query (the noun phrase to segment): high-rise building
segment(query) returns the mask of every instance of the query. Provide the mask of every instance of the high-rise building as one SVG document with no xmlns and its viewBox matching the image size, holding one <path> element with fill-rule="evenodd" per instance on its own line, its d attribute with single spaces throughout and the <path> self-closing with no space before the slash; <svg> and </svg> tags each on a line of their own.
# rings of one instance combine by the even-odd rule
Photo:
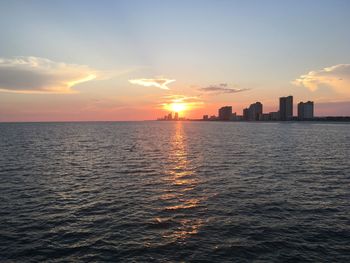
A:
<svg viewBox="0 0 350 263">
<path fill-rule="evenodd" d="M 292 120 L 293 116 L 293 96 L 289 96 L 287 97 L 281 97 L 280 100 L 279 110 L 280 114 L 280 120 L 283 121 L 288 121 Z"/>
<path fill-rule="evenodd" d="M 203 120 L 208 120 L 209 118 L 209 116 L 207 115 L 203 115 Z"/>
<path fill-rule="evenodd" d="M 167 119 L 168 120 L 172 120 L 172 113 L 169 113 Z"/>
<path fill-rule="evenodd" d="M 243 109 L 243 120 L 249 120 L 249 110 L 250 109 L 247 108 Z"/>
<path fill-rule="evenodd" d="M 231 120 L 232 114 L 232 106 L 225 106 L 220 108 L 218 114 L 219 112 L 219 120 L 227 121 Z"/>
<path fill-rule="evenodd" d="M 314 118 L 314 102 L 310 101 L 306 102 L 300 102 L 298 105 L 298 119 L 301 120 L 310 120 Z"/>
<path fill-rule="evenodd" d="M 175 112 L 174 119 L 174 120 L 178 121 L 176 120 L 179 120 L 178 112 Z"/>
<path fill-rule="evenodd" d="M 262 115 L 263 110 L 263 106 L 260 102 L 256 102 L 256 103 L 250 105 L 248 115 L 248 120 L 256 121 L 259 120 L 260 115 Z"/>
</svg>

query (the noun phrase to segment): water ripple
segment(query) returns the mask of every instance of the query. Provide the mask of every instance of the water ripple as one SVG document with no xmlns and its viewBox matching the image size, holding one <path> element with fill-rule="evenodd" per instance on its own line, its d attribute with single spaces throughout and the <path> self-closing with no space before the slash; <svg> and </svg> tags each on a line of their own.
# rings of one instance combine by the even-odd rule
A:
<svg viewBox="0 0 350 263">
<path fill-rule="evenodd" d="M 277 123 L 122 122 L 118 123 L 64 123 L 0 124 L 0 261 L 31 262 L 43 261 L 58 262 L 65 261 L 189 262 L 350 262 L 350 167 L 348 159 L 350 155 L 349 125 L 325 123 Z"/>
</svg>

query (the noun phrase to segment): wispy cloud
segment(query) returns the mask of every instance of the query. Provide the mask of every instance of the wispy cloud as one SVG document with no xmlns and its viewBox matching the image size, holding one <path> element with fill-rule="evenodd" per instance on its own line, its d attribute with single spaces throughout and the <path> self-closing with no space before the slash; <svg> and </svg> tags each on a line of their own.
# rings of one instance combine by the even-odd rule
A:
<svg viewBox="0 0 350 263">
<path fill-rule="evenodd" d="M 229 87 L 227 83 L 221 83 L 216 85 L 211 85 L 207 87 L 203 87 L 199 89 L 200 91 L 205 92 L 211 94 L 236 93 L 246 91 L 250 89 L 246 89 L 234 88 Z"/>
<path fill-rule="evenodd" d="M 178 102 L 176 103 L 185 102 L 192 103 L 197 102 L 201 102 L 201 100 L 198 96 L 194 96 L 176 95 L 166 95 L 168 96 L 164 96 L 163 99 L 164 100 L 167 102 Z"/>
<path fill-rule="evenodd" d="M 33 57 L 16 57 L 10 59 L 0 58 L 0 91 L 6 92 L 23 93 L 76 93 L 76 91 L 71 88 L 78 84 L 96 79 L 99 74 L 97 70 L 92 69 L 87 66 L 83 65 L 69 64 L 61 62 L 56 62 L 45 58 Z"/>
<path fill-rule="evenodd" d="M 322 69 L 323 70 L 311 71 L 304 75 L 302 75 L 297 79 L 292 82 L 294 84 L 300 86 L 305 87 L 312 91 L 317 91 L 320 87 L 325 86 L 333 90 L 338 93 L 350 95 L 350 64 L 340 64 L 333 66 Z"/>
<path fill-rule="evenodd" d="M 173 82 L 175 82 L 176 81 L 172 79 L 160 78 L 152 78 L 150 79 L 142 78 L 140 79 L 135 79 L 129 80 L 130 83 L 147 87 L 155 87 L 166 90 L 170 90 L 169 89 L 167 85 Z"/>
</svg>

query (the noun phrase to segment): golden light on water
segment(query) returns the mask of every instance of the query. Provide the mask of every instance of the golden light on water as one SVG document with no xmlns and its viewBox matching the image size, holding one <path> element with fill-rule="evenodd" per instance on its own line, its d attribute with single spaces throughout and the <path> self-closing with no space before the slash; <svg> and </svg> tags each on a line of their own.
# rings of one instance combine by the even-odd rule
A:
<svg viewBox="0 0 350 263">
<path fill-rule="evenodd" d="M 162 211 L 168 216 L 155 218 L 154 221 L 159 223 L 171 221 L 176 223 L 176 227 L 165 229 L 162 233 L 162 237 L 173 241 L 186 239 L 197 234 L 203 223 L 202 218 L 195 218 L 187 217 L 186 214 L 190 211 L 194 211 L 200 207 L 204 197 L 195 194 L 194 190 L 200 181 L 188 157 L 187 146 L 187 139 L 185 136 L 183 123 L 177 122 L 173 133 L 170 140 L 170 148 L 168 154 L 169 162 L 169 166 L 165 173 L 163 181 L 166 186 L 159 198 L 163 203 Z M 173 104 L 169 104 L 170 109 L 179 111 L 186 110 L 186 103 L 175 103 Z"/>
</svg>

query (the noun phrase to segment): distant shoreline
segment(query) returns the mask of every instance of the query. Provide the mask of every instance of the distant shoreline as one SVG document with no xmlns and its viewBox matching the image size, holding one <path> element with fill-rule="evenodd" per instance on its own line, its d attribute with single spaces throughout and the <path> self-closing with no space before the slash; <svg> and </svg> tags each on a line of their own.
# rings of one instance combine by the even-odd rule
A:
<svg viewBox="0 0 350 263">
<path fill-rule="evenodd" d="M 273 120 L 223 120 L 213 120 L 207 119 L 209 120 L 201 119 L 194 119 L 174 120 L 165 120 L 161 119 L 156 121 L 172 122 L 183 121 L 191 121 L 212 122 L 239 122 L 258 123 L 262 122 L 275 123 L 279 122 L 284 123 L 299 122 L 303 123 L 308 122 L 350 122 L 350 117 L 346 116 L 347 117 L 331 117 L 327 116 L 329 117 L 316 117 L 313 119 L 306 120 L 302 120 L 294 119 L 289 121 Z"/>
<path fill-rule="evenodd" d="M 275 120 L 277 121 L 270 120 L 262 121 L 264 120 L 258 121 L 236 120 L 229 121 L 217 120 L 190 119 L 174 120 L 109 120 L 102 120 L 80 121 L 10 121 L 0 122 L 0 124 L 21 124 L 32 123 L 30 124 L 41 123 L 43 124 L 48 123 L 102 123 L 125 122 L 146 122 L 150 121 L 163 122 L 212 122 L 235 123 L 291 123 L 332 123 L 330 122 L 337 123 L 350 123 L 350 117 L 346 116 L 347 117 L 317 117 L 311 120 L 295 120 L 285 121 Z"/>
</svg>

